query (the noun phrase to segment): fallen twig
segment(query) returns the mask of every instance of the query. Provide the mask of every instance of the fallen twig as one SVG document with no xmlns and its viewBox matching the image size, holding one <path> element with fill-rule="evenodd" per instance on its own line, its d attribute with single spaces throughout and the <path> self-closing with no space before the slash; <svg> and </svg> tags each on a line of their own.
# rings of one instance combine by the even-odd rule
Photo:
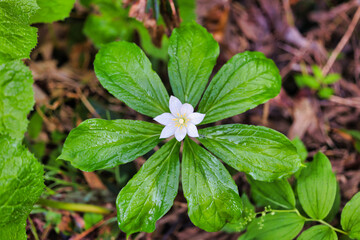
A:
<svg viewBox="0 0 360 240">
<path fill-rule="evenodd" d="M 345 46 L 346 44 L 349 40 L 360 18 L 360 7 L 358 7 L 356 12 L 346 32 L 338 44 L 335 49 L 332 53 L 323 69 L 322 68 L 322 72 L 324 76 L 328 74 L 331 68 L 339 54 Z"/>
</svg>

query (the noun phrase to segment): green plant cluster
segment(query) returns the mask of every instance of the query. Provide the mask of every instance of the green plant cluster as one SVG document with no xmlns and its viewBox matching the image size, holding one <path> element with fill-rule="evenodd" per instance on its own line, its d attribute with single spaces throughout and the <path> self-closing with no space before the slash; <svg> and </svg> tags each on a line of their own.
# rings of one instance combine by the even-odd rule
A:
<svg viewBox="0 0 360 240">
<path fill-rule="evenodd" d="M 298 240 L 338 240 L 337 233 L 341 235 L 341 239 L 360 239 L 360 216 L 359 212 L 360 202 L 360 193 L 357 193 L 345 206 L 341 214 L 341 229 L 335 227 L 329 224 L 338 213 L 340 205 L 340 190 L 334 174 L 332 170 L 330 161 L 323 153 L 319 152 L 314 157 L 313 161 L 306 163 L 306 167 L 299 170 L 295 175 L 295 182 L 293 186 L 285 179 L 278 180 L 273 182 L 264 182 L 255 180 L 250 176 L 247 177 L 251 187 L 251 194 L 257 205 L 258 206 L 266 206 L 263 212 L 255 213 L 254 208 L 248 203 L 249 209 L 253 209 L 248 216 L 248 222 L 250 222 L 246 228 L 246 233 L 240 236 L 239 240 L 255 240 L 275 239 L 290 240 L 294 239 L 299 235 Z M 299 234 L 304 228 L 306 223 L 311 227 Z M 305 156 L 302 160 L 306 159 L 306 152 Z"/>
<path fill-rule="evenodd" d="M 84 31 L 100 49 L 94 64 L 96 74 L 100 82 L 109 92 L 135 110 L 151 118 L 169 112 L 169 93 L 144 53 L 164 61 L 169 58 L 168 71 L 172 93 L 183 103 L 189 103 L 205 116 L 202 125 L 211 124 L 198 130 L 199 136 L 196 140 L 186 137 L 183 143 L 174 139 L 164 142 L 159 138 L 164 126 L 150 122 L 120 119 L 116 120 L 88 119 L 72 130 L 65 142 L 60 159 L 70 161 L 72 165 L 84 171 L 94 171 L 124 164 L 149 153 L 153 153 L 137 173 L 120 192 L 116 200 L 117 218 L 120 229 L 129 234 L 141 231 L 153 232 L 157 221 L 170 210 L 178 191 L 181 178 L 181 189 L 188 203 L 188 215 L 195 225 L 207 231 L 247 231 L 239 239 L 293 239 L 303 228 L 306 222 L 321 223 L 303 232 L 298 239 L 337 239 L 337 233 L 360 240 L 360 194 L 356 194 L 345 206 L 341 215 L 341 229 L 333 227 L 329 223 L 339 211 L 340 192 L 328 158 L 321 153 L 316 154 L 313 161 L 300 168 L 307 155 L 304 145 L 297 138 L 292 142 L 282 134 L 269 128 L 242 124 L 212 125 L 217 121 L 237 115 L 264 103 L 278 95 L 281 87 L 281 78 L 275 63 L 258 52 L 246 52 L 235 55 L 217 72 L 209 83 L 209 79 L 219 54 L 219 45 L 205 29 L 194 23 L 187 23 L 174 30 L 170 38 L 163 36 L 163 47 L 159 50 L 151 42 L 149 33 L 141 23 L 128 18 L 128 10 L 123 9 L 120 0 L 90 0 L 81 2 L 98 8 L 98 14 L 91 14 L 86 21 Z M 36 137 L 41 130 L 35 123 L 41 121 L 39 115 L 34 114 L 29 124 L 27 116 L 34 106 L 33 79 L 30 69 L 20 60 L 28 57 L 37 43 L 37 28 L 30 25 L 36 23 L 49 23 L 67 18 L 76 0 L 1 0 L 0 5 L 0 152 L 0 239 L 26 239 L 25 229 L 27 216 L 42 193 L 44 188 L 43 167 L 23 144 L 25 132 L 29 129 L 29 137 Z M 296 80 L 300 87 L 307 86 L 317 91 L 320 98 L 329 98 L 334 91 L 327 86 L 339 80 L 339 75 L 333 74 L 324 77 L 319 68 L 313 66 L 314 77 L 307 75 L 299 76 Z M 259 206 L 266 206 L 265 211 L 258 214 L 246 195 L 239 196 L 238 189 L 226 167 L 246 173 L 251 187 L 252 197 Z M 173 1 L 184 9 L 182 17 L 186 23 L 195 18 L 193 1 Z M 102 220 L 102 216 L 93 212 L 84 214 L 85 228 L 89 227 Z M 46 223 L 56 225 L 62 219 L 60 214 L 47 212 Z M 137 45 L 124 41 L 112 42 L 116 40 L 132 40 L 135 30 L 139 33 L 144 52 Z M 42 199 L 47 205 L 73 210 L 74 205 Z M 285 179 L 292 175 L 296 180 L 293 186 Z M 151 4 L 156 8 L 156 0 L 150 0 Z M 102 209 L 101 213 L 108 213 L 108 209 Z M 57 137 L 55 132 L 52 137 L 56 141 Z M 152 151 L 158 145 L 160 150 Z M 351 132 L 356 140 L 357 135 Z"/>
<path fill-rule="evenodd" d="M 247 173 L 257 180 L 272 181 L 288 176 L 298 171 L 301 162 L 295 146 L 284 135 L 269 128 L 240 124 L 221 125 L 199 129 L 198 140 L 204 148 L 188 137 L 184 139 L 181 165 L 179 161 L 181 143 L 174 139 L 163 144 L 159 138 L 163 126 L 145 121 L 88 119 L 70 132 L 59 159 L 70 161 L 72 165 L 84 171 L 90 171 L 117 166 L 128 162 L 151 151 L 159 143 L 161 148 L 149 158 L 137 173 L 119 193 L 116 203 L 120 229 L 129 234 L 141 231 L 154 232 L 156 221 L 170 209 L 177 194 L 181 172 L 182 190 L 188 202 L 188 213 L 191 220 L 195 225 L 207 231 L 218 231 L 227 227 L 233 229 L 244 221 L 243 201 L 231 176 L 219 159 L 235 169 Z M 280 92 L 281 80 L 277 66 L 260 52 L 246 52 L 234 55 L 215 75 L 208 86 L 208 81 L 219 53 L 219 45 L 208 32 L 198 24 L 190 23 L 174 30 L 169 40 L 169 58 L 168 71 L 173 94 L 183 103 L 188 103 L 197 108 L 198 112 L 206 114 L 202 124 L 209 124 L 244 112 L 275 97 Z M 169 95 L 159 76 L 152 69 L 150 61 L 139 47 L 132 43 L 121 41 L 102 46 L 94 62 L 95 72 L 100 82 L 109 92 L 135 110 L 143 114 L 153 118 L 169 111 Z"/>
<path fill-rule="evenodd" d="M 103 45 L 117 40 L 134 41 L 135 35 L 135 31 L 139 36 L 141 48 L 145 51 L 145 53 L 153 58 L 165 61 L 167 60 L 168 37 L 164 33 L 160 42 L 161 46 L 159 47 L 155 46 L 148 31 L 142 22 L 140 22 L 133 18 L 129 17 L 129 9 L 123 7 L 122 0 L 82 0 L 82 5 L 89 7 L 91 6 L 96 9 L 96 13 L 91 13 L 86 19 L 83 31 L 88 38 L 99 48 Z M 180 1 L 174 1 L 180 12 L 183 22 L 190 22 L 195 20 L 195 1 L 189 0 L 184 0 Z M 164 24 L 160 13 L 158 0 L 148 0 L 145 14 L 149 14 L 150 11 L 154 12 L 155 17 L 158 25 L 163 26 Z"/>
<path fill-rule="evenodd" d="M 31 72 L 23 63 L 21 59 L 30 57 L 30 53 L 37 43 L 37 28 L 29 26 L 33 23 L 50 22 L 63 19 L 68 15 L 74 4 L 75 0 L 57 0 L 53 1 L 33 0 L 2 0 L 0 4 L 0 149 L 1 153 L 0 158 L 0 239 L 14 240 L 21 239 L 27 239 L 25 229 L 27 216 L 40 196 L 44 188 L 43 169 L 41 165 L 37 160 L 22 143 L 28 124 L 27 116 L 34 106 L 34 94 L 32 89 L 33 79 Z"/>
<path fill-rule="evenodd" d="M 313 76 L 306 73 L 302 75 L 296 75 L 295 77 L 295 81 L 297 85 L 301 88 L 306 87 L 308 87 L 316 91 L 317 91 L 318 98 L 319 97 L 323 99 L 327 99 L 331 97 L 334 93 L 334 89 L 330 87 L 330 85 L 336 82 L 341 79 L 341 78 L 340 74 L 334 73 L 329 74 L 325 76 L 323 74 L 321 70 L 318 66 L 314 65 L 312 66 Z"/>
</svg>

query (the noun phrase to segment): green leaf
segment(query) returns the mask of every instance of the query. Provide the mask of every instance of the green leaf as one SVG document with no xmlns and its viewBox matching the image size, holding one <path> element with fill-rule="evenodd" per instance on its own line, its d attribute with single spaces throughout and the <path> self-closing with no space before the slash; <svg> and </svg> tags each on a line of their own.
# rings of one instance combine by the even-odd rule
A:
<svg viewBox="0 0 360 240">
<path fill-rule="evenodd" d="M 360 141 L 360 131 L 356 130 L 341 129 L 341 131 L 351 135 L 354 139 Z"/>
<path fill-rule="evenodd" d="M 63 20 L 68 17 L 74 5 L 75 1 L 76 0 L 50 0 L 52 1 L 46 0 L 37 0 L 37 3 L 40 8 L 40 9 L 36 14 L 32 16 L 31 21 L 33 23 L 49 23 L 60 20 Z"/>
<path fill-rule="evenodd" d="M 295 80 L 298 86 L 300 87 L 304 87 L 306 86 L 312 89 L 314 89 L 316 90 L 320 88 L 320 84 L 313 76 L 307 75 L 297 75 L 296 77 L 295 75 Z"/>
<path fill-rule="evenodd" d="M 250 201 L 248 197 L 244 192 L 241 198 L 243 206 L 243 213 L 242 220 L 240 221 L 234 221 L 226 224 L 221 231 L 224 231 L 230 233 L 238 232 L 243 231 L 246 227 L 247 224 L 256 216 L 255 209 L 255 208 Z"/>
<path fill-rule="evenodd" d="M 300 88 L 302 88 L 306 86 L 304 82 L 302 77 L 304 76 L 302 75 L 295 75 L 294 77 L 296 85 Z"/>
<path fill-rule="evenodd" d="M 188 138 L 186 138 L 184 142 L 182 165 L 182 183 L 184 195 L 188 203 L 188 214 L 191 220 L 196 226 L 209 232 L 219 231 L 228 223 L 236 223 L 242 220 L 242 201 L 239 196 L 237 187 L 230 175 L 220 161 L 204 149 Z"/>
<path fill-rule="evenodd" d="M 259 198 L 261 198 L 262 202 L 266 204 L 265 206 L 270 205 L 274 209 L 295 209 L 295 196 L 291 186 L 286 179 L 277 180 L 273 182 L 267 182 L 259 181 L 255 180 L 248 175 L 247 179 L 250 184 L 251 188 L 251 192 Z"/>
<path fill-rule="evenodd" d="M 321 88 L 317 93 L 320 98 L 325 99 L 329 99 L 334 93 L 334 89 L 333 89 L 329 87 L 324 87 L 326 88 Z"/>
<path fill-rule="evenodd" d="M 323 219 L 327 216 L 331 209 L 333 205 L 335 199 L 337 182 L 334 174 L 332 171 L 331 164 L 327 157 L 323 153 L 319 152 L 314 156 L 313 161 L 307 165 L 307 167 L 302 170 L 297 183 L 297 189 L 299 200 L 305 212 L 311 217 L 319 220 Z"/>
<path fill-rule="evenodd" d="M 360 141 L 356 140 L 354 144 L 355 149 L 360 153 Z"/>
<path fill-rule="evenodd" d="M 38 7 L 35 0 L 4 0 L 0 2 L 0 64 L 17 59 L 25 58 L 29 58 L 31 50 L 36 46 L 37 40 L 37 29 L 29 26 L 30 22 L 30 18 L 38 9 Z"/>
<path fill-rule="evenodd" d="M 330 227 L 323 225 L 317 225 L 308 229 L 301 234 L 298 238 L 298 240 L 336 240 L 338 239 L 337 235 L 334 230 L 333 231 Z"/>
<path fill-rule="evenodd" d="M 152 58 L 160 59 L 167 63 L 168 59 L 168 51 L 169 39 L 166 34 L 163 35 L 161 41 L 161 47 L 158 47 L 153 44 L 151 37 L 149 32 L 142 22 L 141 22 L 134 20 L 133 25 L 139 35 L 142 49 L 144 50 L 144 52 Z"/>
<path fill-rule="evenodd" d="M 201 143 L 215 155 L 232 167 L 239 171 L 244 172 L 251 175 L 254 179 L 264 181 L 272 181 L 283 177 L 288 176 L 297 171 L 301 164 L 301 162 L 296 149 L 291 142 L 282 134 L 266 127 L 237 124 L 231 124 L 229 125 L 224 125 L 211 127 L 199 130 L 200 137 L 198 138 Z"/>
<path fill-rule="evenodd" d="M 184 24 L 181 27 L 174 30 L 170 38 L 169 49 L 169 57 L 170 55 L 168 70 L 170 81 L 174 94 L 182 103 L 189 103 L 193 106 L 196 106 L 200 99 L 208 82 L 211 73 L 219 53 L 219 46 L 210 33 L 204 28 L 198 24 L 194 23 L 190 23 Z"/>
<path fill-rule="evenodd" d="M 25 240 L 27 239 L 26 230 L 26 216 L 25 218 L 16 222 L 12 222 L 0 227 L 0 239 L 13 240 Z"/>
<path fill-rule="evenodd" d="M 130 40 L 130 38 L 133 33 L 132 27 L 129 27 L 129 22 L 124 21 L 124 19 L 117 17 L 111 17 L 104 15 L 97 16 L 93 14 L 88 16 L 85 22 L 83 30 L 85 35 L 89 37 L 95 45 L 99 48 L 104 44 L 112 42 L 116 40 Z"/>
<path fill-rule="evenodd" d="M 120 100 L 125 102 L 128 106 L 141 113 L 151 117 L 155 117 L 165 112 L 169 112 L 169 97 L 165 88 L 158 75 L 152 70 L 150 62 L 142 50 L 138 46 L 133 43 L 126 42 L 120 41 L 122 42 L 114 42 L 103 46 L 96 56 L 94 64 L 95 72 L 102 85 L 111 93 Z"/>
<path fill-rule="evenodd" d="M 43 123 L 43 119 L 36 111 L 31 117 L 29 122 L 27 130 L 28 130 L 28 135 L 29 133 L 30 138 L 35 139 L 38 137 L 41 132 Z"/>
<path fill-rule="evenodd" d="M 341 225 L 343 229 L 347 232 L 349 232 L 349 235 L 351 238 L 360 239 L 360 193 L 357 193 L 345 206 L 342 212 L 341 217 Z"/>
<path fill-rule="evenodd" d="M 272 60 L 266 58 L 264 54 L 259 52 L 245 52 L 233 56 L 220 70 L 214 77 L 210 83 L 199 105 L 198 112 L 206 113 L 205 119 L 201 124 L 210 123 L 242 113 L 259 105 L 278 95 L 281 87 L 281 77 L 278 69 Z"/>
<path fill-rule="evenodd" d="M 27 128 L 28 123 L 27 116 L 34 104 L 33 89 L 32 90 L 33 78 L 31 72 L 20 60 L 17 60 L 0 65 L 0 134 L 7 134 L 16 139 L 22 139 Z"/>
<path fill-rule="evenodd" d="M 155 223 L 160 218 L 170 209 L 177 194 L 179 182 L 179 176 L 180 172 L 179 165 L 179 157 L 180 143 L 176 139 L 172 139 L 161 148 L 151 157 L 147 160 L 140 170 L 128 183 L 121 191 L 118 196 L 116 203 L 118 214 L 118 221 L 120 229 L 128 234 L 141 231 L 144 232 L 153 232 L 155 229 Z"/>
<path fill-rule="evenodd" d="M 30 212 L 33 206 L 37 201 L 43 191 L 44 185 L 42 176 L 43 172 L 42 166 L 40 164 L 28 150 L 16 141 L 5 135 L 0 135 L 0 159 L 0 228 L 12 223 L 14 224 L 24 220 Z"/>
<path fill-rule="evenodd" d="M 311 66 L 314 75 L 317 80 L 322 80 L 323 78 L 322 70 L 316 65 L 312 65 L 312 68 Z"/>
<path fill-rule="evenodd" d="M 182 20 L 183 23 L 191 22 L 196 20 L 196 1 L 190 0 L 179 0 L 181 1 L 177 1 L 177 2 L 179 6 L 179 10 L 180 16 Z"/>
<path fill-rule="evenodd" d="M 291 141 L 296 148 L 302 162 L 303 162 L 307 159 L 308 153 L 308 152 L 305 145 L 304 144 L 299 137 L 296 137 Z"/>
<path fill-rule="evenodd" d="M 332 84 L 336 82 L 341 79 L 341 75 L 336 73 L 332 74 L 330 74 L 326 76 L 323 80 L 323 83 L 328 84 Z"/>
<path fill-rule="evenodd" d="M 335 198 L 334 203 L 329 213 L 323 220 L 330 223 L 336 216 L 339 211 L 340 206 L 341 202 L 341 196 L 339 184 L 337 181 L 336 194 Z"/>
<path fill-rule="evenodd" d="M 72 165 L 84 171 L 92 171 L 112 167 L 129 162 L 145 154 L 155 147 L 160 141 L 160 133 L 163 127 L 159 125 L 142 121 L 126 120 L 121 119 L 115 120 L 89 119 L 80 124 L 79 126 L 71 131 L 64 144 L 62 154 L 57 158 L 70 161 Z"/>
<path fill-rule="evenodd" d="M 88 229 L 102 220 L 103 220 L 103 216 L 102 214 L 94 213 L 85 213 L 83 218 L 84 220 L 85 229 L 87 230 Z"/>
<path fill-rule="evenodd" d="M 263 223 L 261 223 L 262 219 L 258 218 L 251 223 L 248 227 L 246 233 L 239 238 L 239 240 L 274 240 L 278 239 L 285 240 L 293 240 L 297 236 L 304 226 L 305 220 L 304 218 L 299 216 L 295 213 L 277 213 L 274 215 L 268 214 L 263 217 Z"/>
</svg>

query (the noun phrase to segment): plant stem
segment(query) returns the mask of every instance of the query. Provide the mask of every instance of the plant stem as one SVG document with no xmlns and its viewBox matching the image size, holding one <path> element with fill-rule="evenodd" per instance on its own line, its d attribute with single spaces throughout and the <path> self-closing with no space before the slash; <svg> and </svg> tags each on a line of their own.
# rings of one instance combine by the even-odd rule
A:
<svg viewBox="0 0 360 240">
<path fill-rule="evenodd" d="M 311 219 L 308 221 L 313 221 L 318 222 L 331 228 L 335 231 L 336 231 L 345 235 L 348 235 L 348 233 L 340 229 L 334 227 L 328 223 L 322 220 Z"/>
<path fill-rule="evenodd" d="M 83 212 L 87 212 L 103 214 L 108 214 L 112 211 L 106 208 L 94 205 L 77 203 L 72 203 L 56 201 L 53 200 L 43 199 L 42 198 L 36 203 L 40 205 L 58 209 L 73 211 Z"/>
<path fill-rule="evenodd" d="M 32 232 L 35 239 L 35 240 L 39 240 L 39 239 L 36 228 L 31 218 L 29 217 L 31 216 L 28 216 L 28 220 L 30 224 L 30 226 L 31 232 Z"/>
</svg>

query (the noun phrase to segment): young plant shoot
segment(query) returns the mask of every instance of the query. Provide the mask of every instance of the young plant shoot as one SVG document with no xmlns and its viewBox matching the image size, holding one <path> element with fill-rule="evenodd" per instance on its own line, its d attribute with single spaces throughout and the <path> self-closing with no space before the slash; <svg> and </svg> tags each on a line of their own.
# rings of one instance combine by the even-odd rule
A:
<svg viewBox="0 0 360 240">
<path fill-rule="evenodd" d="M 156 221 L 169 211 L 177 194 L 181 172 L 182 189 L 188 204 L 188 215 L 195 225 L 207 231 L 216 231 L 243 222 L 243 202 L 239 195 L 237 186 L 221 160 L 235 169 L 250 174 L 254 180 L 273 181 L 286 177 L 298 171 L 301 161 L 294 145 L 283 134 L 265 127 L 236 124 L 214 126 L 200 129 L 201 125 L 215 122 L 244 112 L 266 102 L 279 94 L 281 86 L 281 78 L 275 63 L 259 52 L 246 52 L 235 55 L 227 62 L 213 78 L 206 89 L 208 82 L 219 53 L 219 45 L 204 28 L 197 24 L 193 23 L 183 25 L 173 31 L 169 41 L 169 61 L 168 70 L 171 88 L 174 96 L 169 97 L 168 92 L 143 51 L 135 44 L 123 41 L 103 45 L 96 57 L 94 64 L 95 72 L 101 84 L 112 94 L 133 109 L 152 118 L 161 125 L 150 122 L 120 119 L 116 120 L 91 119 L 85 121 L 71 131 L 65 143 L 60 159 L 70 161 L 72 165 L 84 171 L 92 171 L 112 167 L 129 162 L 145 154 L 166 138 L 176 136 L 164 144 L 148 159 L 138 172 L 119 193 L 116 201 L 118 222 L 120 229 L 128 234 L 142 231 L 151 232 L 155 230 Z M 180 167 L 180 151 L 181 141 L 184 141 Z M 196 138 L 203 146 L 198 145 L 192 138 Z"/>
<path fill-rule="evenodd" d="M 340 239 L 360 239 L 360 216 L 359 212 L 360 202 L 360 193 L 355 194 L 349 202 L 344 207 L 341 214 L 341 226 L 333 226 L 330 224 L 339 211 L 340 205 L 340 190 L 329 160 L 323 153 L 319 152 L 314 156 L 313 162 L 306 163 L 306 167 L 302 169 L 295 175 L 296 181 L 296 188 L 289 183 L 286 179 L 277 180 L 272 182 L 261 182 L 248 177 L 251 188 L 252 198 L 258 206 L 266 207 L 264 211 L 256 213 L 248 214 L 247 222 L 251 222 L 246 227 L 246 233 L 240 236 L 239 240 L 264 240 L 271 239 L 292 240 L 296 238 L 300 240 L 315 240 L 319 239 L 326 240 L 338 240 L 338 235 L 342 235 Z M 317 224 L 301 232 L 306 223 Z M 248 203 L 249 209 L 254 208 Z M 293 186 L 296 190 L 296 195 Z"/>
</svg>

